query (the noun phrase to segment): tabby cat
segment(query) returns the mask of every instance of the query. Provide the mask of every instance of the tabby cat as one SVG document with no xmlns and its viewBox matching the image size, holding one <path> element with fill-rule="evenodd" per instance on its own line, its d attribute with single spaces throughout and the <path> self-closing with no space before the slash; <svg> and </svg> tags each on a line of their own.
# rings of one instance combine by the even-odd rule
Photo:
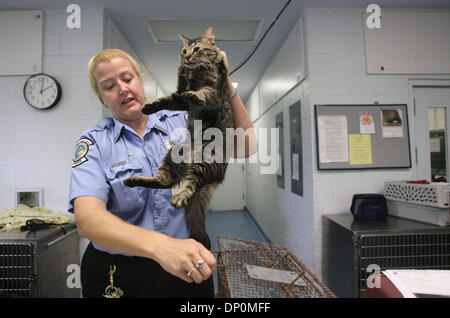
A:
<svg viewBox="0 0 450 318">
<path fill-rule="evenodd" d="M 172 152 L 177 147 L 171 147 L 159 167 L 156 177 L 132 177 L 125 180 L 124 184 L 131 187 L 138 186 L 154 188 L 173 188 L 179 184 L 179 191 L 172 196 L 171 203 L 176 208 L 184 207 L 186 224 L 191 237 L 201 242 L 208 242 L 205 226 L 205 221 L 207 210 L 215 189 L 224 179 L 228 160 L 227 147 L 226 128 L 233 128 L 233 117 L 229 99 L 227 95 L 227 84 L 228 70 L 224 63 L 224 59 L 220 51 L 214 44 L 214 33 L 212 28 L 208 28 L 201 37 L 194 39 L 188 39 L 182 35 L 183 47 L 180 53 L 180 64 L 178 70 L 178 84 L 176 92 L 143 106 L 142 113 L 150 114 L 163 110 L 187 111 L 187 128 L 190 134 L 189 146 L 191 159 L 198 155 L 202 156 L 200 160 L 191 160 L 187 162 L 175 163 L 172 158 Z M 219 129 L 223 137 L 219 146 L 214 149 L 214 159 L 218 153 L 221 160 L 205 160 L 202 155 L 205 148 L 211 141 L 201 141 L 202 148 L 195 147 L 194 136 L 199 134 L 194 132 L 194 126 L 198 129 L 198 123 L 194 125 L 194 121 L 201 120 L 202 137 L 204 131 L 211 127 Z"/>
</svg>

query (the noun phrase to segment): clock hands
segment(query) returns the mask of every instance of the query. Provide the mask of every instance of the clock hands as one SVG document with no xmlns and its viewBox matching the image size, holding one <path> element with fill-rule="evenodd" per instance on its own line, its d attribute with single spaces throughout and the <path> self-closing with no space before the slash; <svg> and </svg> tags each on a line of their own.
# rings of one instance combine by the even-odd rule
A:
<svg viewBox="0 0 450 318">
<path fill-rule="evenodd" d="M 42 89 L 44 84 L 44 80 L 45 79 L 41 78 L 41 87 L 40 94 L 42 95 L 43 90 Z"/>
<path fill-rule="evenodd" d="M 41 89 L 40 92 L 41 94 L 46 90 L 54 86 L 52 85 L 49 86 L 44 89 Z"/>
</svg>

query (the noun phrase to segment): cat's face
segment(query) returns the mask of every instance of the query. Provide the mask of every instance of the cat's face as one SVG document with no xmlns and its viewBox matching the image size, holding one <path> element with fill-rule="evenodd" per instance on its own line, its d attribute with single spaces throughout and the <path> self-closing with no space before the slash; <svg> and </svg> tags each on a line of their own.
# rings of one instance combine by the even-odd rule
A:
<svg viewBox="0 0 450 318">
<path fill-rule="evenodd" d="M 209 34 L 208 29 L 203 36 L 192 40 L 187 38 L 182 35 L 180 36 L 183 41 L 183 47 L 180 52 L 180 65 L 189 68 L 196 68 L 202 65 L 209 63 L 215 63 L 220 57 L 220 51 L 214 44 L 214 36 Z"/>
</svg>

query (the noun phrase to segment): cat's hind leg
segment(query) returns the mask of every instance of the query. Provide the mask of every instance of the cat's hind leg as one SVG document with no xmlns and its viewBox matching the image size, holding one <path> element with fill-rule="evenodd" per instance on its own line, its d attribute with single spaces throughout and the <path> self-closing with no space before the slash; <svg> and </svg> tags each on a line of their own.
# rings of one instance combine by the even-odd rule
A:
<svg viewBox="0 0 450 318">
<path fill-rule="evenodd" d="M 202 243 L 207 242 L 208 238 L 205 226 L 205 222 L 209 204 L 211 201 L 215 190 L 219 183 L 211 183 L 213 184 L 208 184 L 202 187 L 190 201 L 184 210 L 186 223 L 188 229 L 190 234 L 190 238 L 192 238 Z"/>
<path fill-rule="evenodd" d="M 172 196 L 171 201 L 171 205 L 178 209 L 184 207 L 188 206 L 188 201 L 194 194 L 195 193 L 191 183 L 187 180 L 183 180 L 180 185 L 179 187 L 179 191 Z"/>
<path fill-rule="evenodd" d="M 185 207 L 189 202 L 189 201 L 197 192 L 201 188 L 210 183 L 220 183 L 223 181 L 226 169 L 226 164 L 210 163 L 195 163 L 190 165 L 185 176 L 184 177 L 178 192 L 172 196 L 171 203 L 174 207 L 179 208 Z"/>
</svg>

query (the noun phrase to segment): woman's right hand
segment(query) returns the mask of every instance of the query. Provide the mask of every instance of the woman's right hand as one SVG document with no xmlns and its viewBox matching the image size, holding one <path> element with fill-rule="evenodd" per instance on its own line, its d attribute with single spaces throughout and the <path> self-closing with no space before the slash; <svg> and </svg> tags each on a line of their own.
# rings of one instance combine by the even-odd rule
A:
<svg viewBox="0 0 450 318">
<path fill-rule="evenodd" d="M 83 196 L 75 199 L 74 204 L 75 217 L 79 234 L 83 237 L 87 238 L 94 243 L 106 249 L 137 256 L 150 258 L 158 262 L 164 270 L 190 283 L 194 281 L 199 284 L 204 280 L 210 277 L 216 266 L 216 260 L 212 253 L 200 243 L 192 239 L 175 239 L 161 233 L 145 229 L 125 222 L 106 210 L 106 202 L 95 197 Z M 204 264 L 199 270 L 195 266 L 199 260 L 203 260 Z M 194 267 L 191 276 L 186 274 Z M 99 228 L 98 224 L 104 225 Z"/>
<path fill-rule="evenodd" d="M 179 239 L 168 237 L 166 237 L 164 242 L 162 242 L 157 248 L 154 259 L 160 264 L 162 268 L 171 274 L 189 283 L 195 282 L 200 283 L 210 277 L 216 268 L 216 260 L 213 254 L 200 243 L 192 239 Z M 200 269 L 196 267 L 197 262 L 203 259 L 203 265 Z M 194 268 L 190 276 L 188 276 L 188 272 Z"/>
</svg>

